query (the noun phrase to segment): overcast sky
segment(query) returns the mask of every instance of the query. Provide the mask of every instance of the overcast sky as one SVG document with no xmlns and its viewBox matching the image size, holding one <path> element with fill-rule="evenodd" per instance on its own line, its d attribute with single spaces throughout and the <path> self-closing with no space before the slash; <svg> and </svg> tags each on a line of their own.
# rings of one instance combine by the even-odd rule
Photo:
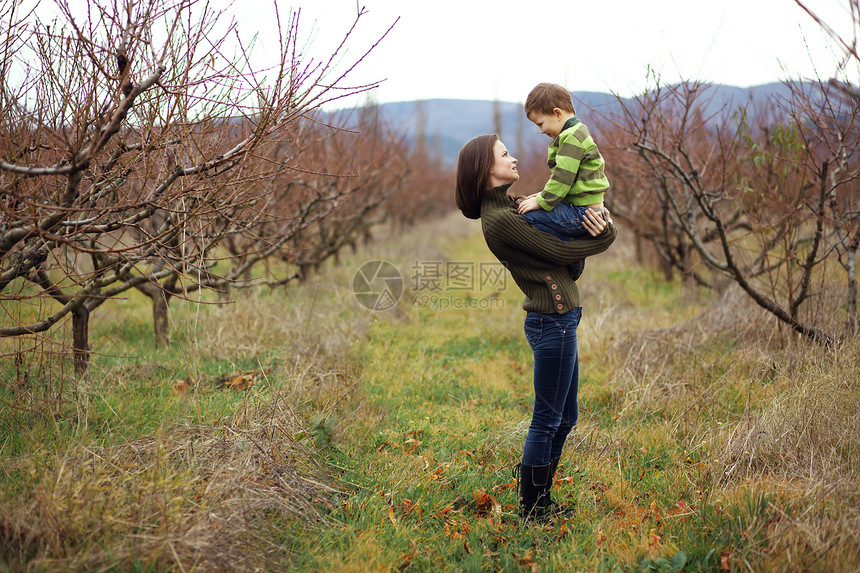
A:
<svg viewBox="0 0 860 573">
<path fill-rule="evenodd" d="M 393 23 L 393 29 L 350 76 L 356 84 L 385 80 L 373 94 L 377 102 L 405 101 L 436 98 L 477 99 L 522 102 L 533 85 L 546 81 L 562 84 L 574 92 L 588 91 L 615 92 L 628 97 L 644 90 L 648 68 L 658 73 L 664 82 L 693 79 L 744 87 L 789 79 L 834 76 L 842 53 L 818 26 L 793 0 L 600 0 L 588 2 L 558 0 L 358 0 L 367 12 L 360 20 L 343 62 L 349 61 L 372 46 Z M 299 38 L 310 41 L 308 55 L 318 60 L 326 60 L 356 18 L 357 0 L 198 0 L 197 5 L 226 9 L 224 25 L 234 18 L 244 41 L 258 33 L 259 67 L 266 67 L 266 47 L 277 49 L 277 31 L 273 1 L 277 1 L 284 24 L 291 9 L 301 9 Z M 808 6 L 847 38 L 854 34 L 847 0 L 805 0 Z M 52 1 L 41 1 L 39 12 L 49 12 Z M 67 0 L 74 6 L 85 5 L 86 0 Z M 848 77 L 858 78 L 856 64 Z M 36 0 L 26 0 L 23 5 L 35 4 Z"/>
<path fill-rule="evenodd" d="M 370 46 L 399 16 L 400 20 L 352 77 L 359 82 L 386 79 L 374 96 L 380 102 L 436 98 L 483 99 L 522 102 L 533 84 L 545 81 L 563 84 L 573 91 L 613 91 L 630 96 L 645 87 L 648 66 L 660 73 L 664 80 L 695 79 L 744 87 L 815 74 L 832 77 L 841 54 L 809 16 L 791 0 L 599 0 L 595 2 L 513 0 L 359 0 L 368 12 L 359 22 L 358 35 L 351 45 L 351 55 Z M 310 53 L 321 59 L 348 28 L 356 12 L 356 0 L 299 0 L 291 5 L 301 9 L 303 35 L 316 31 Z M 267 0 L 245 0 L 232 6 L 241 30 L 259 29 L 263 43 L 270 41 L 272 11 Z M 848 0 L 807 0 L 807 4 L 833 26 L 851 34 Z M 289 5 L 281 0 L 282 11 Z"/>
</svg>

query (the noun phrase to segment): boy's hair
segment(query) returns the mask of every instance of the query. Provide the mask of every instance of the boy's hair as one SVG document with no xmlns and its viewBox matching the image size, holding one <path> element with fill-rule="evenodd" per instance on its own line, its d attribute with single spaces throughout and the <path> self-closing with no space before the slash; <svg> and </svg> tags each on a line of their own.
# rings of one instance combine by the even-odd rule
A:
<svg viewBox="0 0 860 573">
<path fill-rule="evenodd" d="M 558 84 L 546 83 L 540 83 L 532 89 L 528 95 L 524 106 L 527 117 L 533 112 L 537 112 L 546 115 L 552 114 L 554 108 L 558 108 L 565 112 L 576 113 L 570 92 L 564 87 Z"/>
</svg>

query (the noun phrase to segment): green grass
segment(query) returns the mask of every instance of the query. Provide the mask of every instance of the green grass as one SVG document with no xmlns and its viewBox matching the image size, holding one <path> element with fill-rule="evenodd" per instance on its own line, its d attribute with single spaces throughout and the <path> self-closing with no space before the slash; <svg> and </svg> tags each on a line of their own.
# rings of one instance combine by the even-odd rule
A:
<svg viewBox="0 0 860 573">
<path fill-rule="evenodd" d="M 578 331 L 581 358 L 580 425 L 569 439 L 553 496 L 578 508 L 574 518 L 527 528 L 517 520 L 513 467 L 519 461 L 531 410 L 531 353 L 522 331 L 521 295 L 510 277 L 502 288 L 431 292 L 407 288 L 397 308 L 375 314 L 358 306 L 349 289 L 352 274 L 364 260 L 390 259 L 407 277 L 417 261 L 494 262 L 476 229 L 453 217 L 396 240 L 370 246 L 300 287 L 247 297 L 227 306 L 173 305 L 172 347 L 157 350 L 152 344 L 146 301 L 133 296 L 97 311 L 93 331 L 94 365 L 88 378 L 74 379 L 65 358 L 35 354 L 28 368 L 6 364 L 0 395 L 0 485 L 0 563 L 36 569 L 382 571 L 758 571 L 781 570 L 851 571 L 860 556 L 860 519 L 857 345 L 848 345 L 836 353 L 804 345 L 778 332 L 742 298 L 720 298 L 635 265 L 624 241 L 588 263 L 582 285 L 585 313 Z M 272 369 L 250 392 L 216 391 L 213 383 L 224 375 L 263 367 Z M 197 392 L 175 392 L 177 379 L 197 383 Z M 438 245 L 423 246 L 427 236 L 439 237 Z M 428 304 L 431 294 L 448 306 Z"/>
<path fill-rule="evenodd" d="M 578 509 L 575 519 L 526 528 L 516 518 L 516 497 L 511 469 L 518 461 L 530 413 L 531 355 L 521 331 L 520 295 L 513 286 L 503 293 L 504 308 L 489 310 L 414 310 L 406 319 L 376 323 L 358 353 L 364 397 L 378 414 L 324 452 L 352 486 L 351 495 L 330 513 L 327 525 L 310 538 L 295 531 L 296 567 L 305 570 L 380 570 L 473 571 L 502 570 L 669 571 L 765 570 L 788 567 L 846 571 L 858 548 L 843 540 L 836 558 L 794 529 L 779 548 L 779 525 L 791 520 L 793 510 L 808 501 L 802 487 L 788 486 L 784 475 L 776 479 L 724 480 L 724 434 L 769 401 L 775 371 L 762 365 L 733 330 L 710 329 L 703 317 L 712 311 L 713 298 L 679 283 L 661 283 L 653 272 L 596 259 L 586 268 L 586 315 L 579 332 L 583 361 L 580 428 L 569 442 L 555 495 Z M 622 339 L 635 340 L 639 332 L 656 339 L 652 348 L 645 347 L 644 366 L 630 363 Z M 480 240 L 474 238 L 451 249 L 451 260 L 484 260 L 488 256 Z M 821 508 L 835 523 L 840 518 L 832 509 Z M 753 352 L 775 352 L 762 343 Z M 594 330 L 614 326 L 612 335 Z"/>
<path fill-rule="evenodd" d="M 122 442 L 153 434 L 161 428 L 192 423 L 212 423 L 232 413 L 244 398 L 241 394 L 214 391 L 218 375 L 259 367 L 253 361 L 213 357 L 190 358 L 189 346 L 179 331 L 172 347 L 157 350 L 152 343 L 152 325 L 144 320 L 146 308 L 141 300 L 131 320 L 100 320 L 100 313 L 93 313 L 91 345 L 95 352 L 90 373 L 84 378 L 74 378 L 66 357 L 54 357 L 44 366 L 39 355 L 28 356 L 20 369 L 28 374 L 23 377 L 8 367 L 3 374 L 8 383 L 0 387 L 0 400 L 15 407 L 6 411 L 15 416 L 15 423 L 0 425 L 0 456 L 15 456 L 29 452 L 51 454 L 74 445 L 96 446 Z M 200 383 L 200 393 L 177 393 L 175 386 L 179 380 Z"/>
<path fill-rule="evenodd" d="M 680 502 L 699 505 L 701 498 L 689 484 L 690 464 L 683 462 L 684 446 L 661 439 L 665 422 L 659 414 L 637 419 L 625 430 L 612 421 L 621 405 L 607 380 L 585 369 L 582 384 L 583 427 L 564 460 L 557 496 L 579 508 L 576 520 L 539 527 L 523 527 L 516 517 L 516 494 L 511 469 L 518 461 L 530 414 L 531 355 L 522 333 L 521 294 L 512 286 L 503 293 L 504 308 L 469 311 L 414 309 L 406 320 L 376 323 L 358 353 L 365 396 L 379 414 L 351 437 L 346 435 L 327 452 L 334 464 L 344 469 L 343 481 L 355 484 L 352 495 L 330 513 L 328 526 L 310 538 L 296 534 L 297 568 L 311 570 L 512 570 L 533 565 L 542 570 L 581 568 L 585 570 L 635 570 L 645 557 L 670 559 L 684 548 L 688 570 L 713 568 L 726 541 L 701 538 L 683 548 L 677 543 L 684 532 L 663 515 Z M 675 289 L 647 287 L 640 292 L 655 306 L 677 310 Z M 482 245 L 473 239 L 450 254 L 453 260 L 488 260 Z M 589 272 L 599 273 L 599 263 L 589 263 Z M 642 278 L 625 275 L 640 285 Z"/>
</svg>

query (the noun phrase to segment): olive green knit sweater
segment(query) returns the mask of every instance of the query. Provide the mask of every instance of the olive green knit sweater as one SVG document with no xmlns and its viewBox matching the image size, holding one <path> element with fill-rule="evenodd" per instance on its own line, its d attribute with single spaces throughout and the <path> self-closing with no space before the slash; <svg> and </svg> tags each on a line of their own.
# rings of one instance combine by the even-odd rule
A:
<svg viewBox="0 0 860 573">
<path fill-rule="evenodd" d="M 514 280 L 526 296 L 522 306 L 524 310 L 550 314 L 555 313 L 561 314 L 581 305 L 577 283 L 570 277 L 567 268 L 570 263 L 605 251 L 615 239 L 617 232 L 613 224 L 609 224 L 600 236 L 565 241 L 537 229 L 531 225 L 517 212 L 514 202 L 507 195 L 509 184 L 486 191 L 482 197 L 481 212 L 482 230 L 489 249 L 510 272 Z"/>
</svg>

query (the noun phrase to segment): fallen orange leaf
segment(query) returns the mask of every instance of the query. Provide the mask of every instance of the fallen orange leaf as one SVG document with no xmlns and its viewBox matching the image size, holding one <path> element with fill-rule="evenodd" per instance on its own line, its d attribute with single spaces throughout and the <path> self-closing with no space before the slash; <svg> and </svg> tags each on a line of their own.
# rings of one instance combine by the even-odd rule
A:
<svg viewBox="0 0 860 573">
<path fill-rule="evenodd" d="M 511 481 L 513 482 L 502 484 L 500 484 L 494 487 L 495 491 L 500 493 L 516 487 L 516 481 Z"/>
<path fill-rule="evenodd" d="M 477 510 L 479 514 L 485 514 L 491 511 L 497 514 L 501 514 L 501 504 L 494 496 L 490 494 L 484 489 L 479 489 L 474 494 Z"/>
</svg>

